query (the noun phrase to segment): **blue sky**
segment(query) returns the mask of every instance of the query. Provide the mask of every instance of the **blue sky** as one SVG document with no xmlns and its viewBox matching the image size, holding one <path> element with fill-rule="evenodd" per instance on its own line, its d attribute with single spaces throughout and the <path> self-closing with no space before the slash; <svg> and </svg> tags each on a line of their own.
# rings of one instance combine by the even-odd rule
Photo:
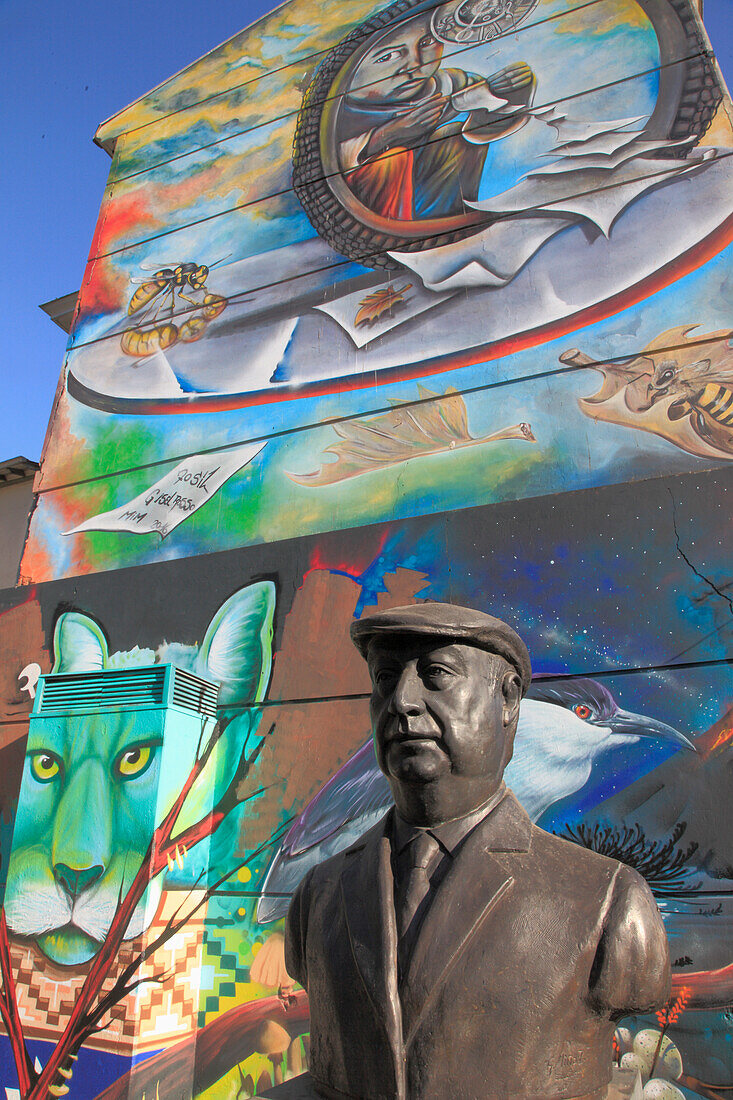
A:
<svg viewBox="0 0 733 1100">
<path fill-rule="evenodd" d="M 3 211 L 4 283 L 3 401 L 0 410 L 0 460 L 20 454 L 38 460 L 64 355 L 66 336 L 39 309 L 38 304 L 78 289 L 110 165 L 108 156 L 91 142 L 99 123 L 275 6 L 267 1 L 158 0 L 153 4 L 130 0 L 124 5 L 103 4 L 96 0 L 0 0 L 0 37 L 5 44 L 0 131 L 4 170 L 0 174 L 0 207 Z M 729 84 L 733 84 L 733 0 L 705 0 L 705 23 Z"/>
</svg>

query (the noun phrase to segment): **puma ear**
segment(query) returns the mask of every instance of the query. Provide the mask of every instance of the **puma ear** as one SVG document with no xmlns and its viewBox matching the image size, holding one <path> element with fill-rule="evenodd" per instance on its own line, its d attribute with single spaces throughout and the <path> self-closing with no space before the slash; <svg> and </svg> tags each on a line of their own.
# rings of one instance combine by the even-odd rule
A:
<svg viewBox="0 0 733 1100">
<path fill-rule="evenodd" d="M 271 581 L 261 581 L 242 589 L 228 599 L 215 614 L 208 628 L 198 655 L 196 672 L 202 676 L 220 684 L 219 705 L 261 702 L 267 690 L 272 662 L 272 641 L 275 604 L 275 587 Z"/>
<path fill-rule="evenodd" d="M 53 673 L 75 673 L 101 670 L 105 668 L 108 658 L 108 644 L 101 627 L 90 617 L 80 612 L 65 612 L 57 620 L 54 632 L 53 648 L 54 658 Z"/>
</svg>

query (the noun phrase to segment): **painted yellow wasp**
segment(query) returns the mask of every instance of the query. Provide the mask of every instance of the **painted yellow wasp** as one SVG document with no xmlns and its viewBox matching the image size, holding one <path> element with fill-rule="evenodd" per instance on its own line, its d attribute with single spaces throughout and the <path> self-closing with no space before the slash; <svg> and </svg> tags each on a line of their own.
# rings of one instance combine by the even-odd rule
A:
<svg viewBox="0 0 733 1100">
<path fill-rule="evenodd" d="M 128 316 L 136 318 L 137 324 L 121 335 L 121 348 L 126 355 L 141 358 L 170 347 L 177 342 L 191 343 L 202 337 L 209 323 L 223 311 L 228 303 L 226 298 L 209 291 L 206 284 L 212 267 L 191 262 L 161 266 L 153 275 L 131 281 L 141 283 L 132 295 L 127 310 Z M 180 325 L 173 322 L 177 302 L 187 302 L 189 306 L 181 308 L 187 314 Z"/>
<path fill-rule="evenodd" d="M 682 368 L 675 362 L 664 360 L 656 366 L 649 387 L 653 400 L 669 394 L 678 397 L 668 408 L 669 419 L 679 419 L 690 414 L 696 421 L 699 432 L 704 432 L 708 419 L 713 425 L 728 429 L 733 427 L 733 370 L 728 369 L 725 380 L 711 378 L 711 359 L 704 359 Z"/>
<path fill-rule="evenodd" d="M 128 315 L 132 316 L 150 303 L 157 297 L 165 292 L 166 297 L 170 302 L 170 309 L 174 307 L 176 290 L 180 298 L 193 304 L 197 304 L 183 289 L 189 287 L 195 290 L 201 290 L 205 288 L 210 269 L 205 265 L 198 265 L 188 261 L 171 267 L 165 267 L 155 272 L 151 279 L 139 280 L 141 284 L 132 296 L 128 308 Z"/>
</svg>

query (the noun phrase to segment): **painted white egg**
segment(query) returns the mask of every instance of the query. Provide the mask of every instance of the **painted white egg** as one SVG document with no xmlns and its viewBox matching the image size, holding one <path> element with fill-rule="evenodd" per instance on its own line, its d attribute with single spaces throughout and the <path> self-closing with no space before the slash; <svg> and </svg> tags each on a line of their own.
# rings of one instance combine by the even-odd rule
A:
<svg viewBox="0 0 733 1100">
<path fill-rule="evenodd" d="M 620 1064 L 620 1068 L 626 1070 L 632 1070 L 636 1071 L 641 1075 L 642 1081 L 646 1081 L 649 1076 L 644 1059 L 634 1052 L 628 1052 L 621 1056 Z"/>
<path fill-rule="evenodd" d="M 680 1051 L 670 1037 L 665 1035 L 659 1047 L 660 1031 L 654 1027 L 638 1032 L 633 1041 L 633 1051 L 644 1061 L 646 1078 L 654 1077 L 672 1081 L 679 1079 L 683 1071 L 683 1065 Z"/>
<path fill-rule="evenodd" d="M 661 1079 L 655 1077 L 648 1081 L 644 1087 L 642 1095 L 644 1100 L 685 1100 L 684 1094 L 670 1081 Z"/>
<path fill-rule="evenodd" d="M 618 1027 L 615 1031 L 615 1039 L 621 1056 L 633 1050 L 633 1037 L 631 1031 L 625 1027 Z"/>
</svg>

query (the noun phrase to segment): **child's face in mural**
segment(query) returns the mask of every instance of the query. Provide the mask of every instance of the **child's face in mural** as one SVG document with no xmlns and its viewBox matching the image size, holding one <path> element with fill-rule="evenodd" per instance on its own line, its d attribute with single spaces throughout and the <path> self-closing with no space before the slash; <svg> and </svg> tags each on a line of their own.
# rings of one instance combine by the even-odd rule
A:
<svg viewBox="0 0 733 1100">
<path fill-rule="evenodd" d="M 351 100 L 371 107 L 393 103 L 407 103 L 425 94 L 430 80 L 439 69 L 443 51 L 443 45 L 432 35 L 428 16 L 422 16 L 397 27 L 382 38 L 367 53 L 354 73 L 349 94 Z"/>
</svg>

